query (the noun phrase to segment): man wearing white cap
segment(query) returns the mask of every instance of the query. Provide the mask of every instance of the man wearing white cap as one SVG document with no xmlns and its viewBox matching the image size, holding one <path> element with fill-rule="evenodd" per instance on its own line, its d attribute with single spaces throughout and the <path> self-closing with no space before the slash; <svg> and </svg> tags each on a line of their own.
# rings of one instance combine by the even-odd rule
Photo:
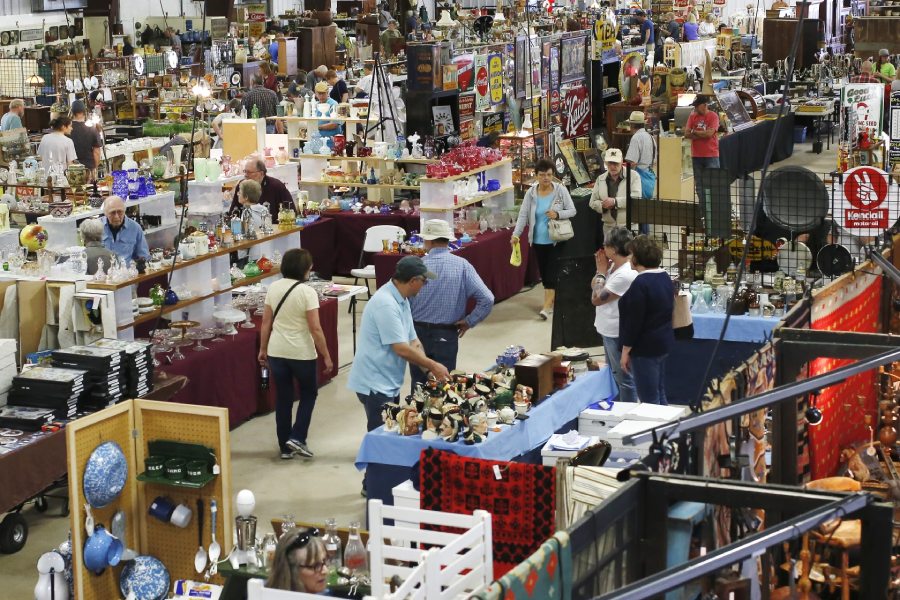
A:
<svg viewBox="0 0 900 600">
<path fill-rule="evenodd" d="M 645 114 L 640 111 L 633 111 L 628 120 L 634 133 L 629 144 L 625 159 L 640 175 L 642 182 L 642 198 L 650 198 L 654 197 L 656 176 L 653 170 L 656 156 L 656 145 L 652 135 L 645 129 Z"/>
<path fill-rule="evenodd" d="M 422 233 L 427 253 L 423 260 L 429 271 L 437 274 L 437 279 L 420 291 L 410 302 L 415 330 L 427 357 L 441 363 L 450 371 L 456 368 L 459 339 L 470 329 L 486 318 L 492 309 L 495 298 L 470 263 L 463 258 L 451 253 L 448 247 L 449 242 L 455 239 L 452 228 L 445 220 L 433 219 L 425 222 Z M 410 363 L 412 385 L 425 381 L 426 375 L 417 365 Z M 466 311 L 469 298 L 476 302 L 471 314 Z"/>
<path fill-rule="evenodd" d="M 608 238 L 612 230 L 617 227 L 626 227 L 626 213 L 628 198 L 642 198 L 641 178 L 634 169 L 623 168 L 623 158 L 621 150 L 616 148 L 612 148 L 606 151 L 604 158 L 607 170 L 598 177 L 594 186 L 589 206 L 602 215 L 604 239 Z M 628 178 L 626 182 L 626 172 Z"/>
</svg>

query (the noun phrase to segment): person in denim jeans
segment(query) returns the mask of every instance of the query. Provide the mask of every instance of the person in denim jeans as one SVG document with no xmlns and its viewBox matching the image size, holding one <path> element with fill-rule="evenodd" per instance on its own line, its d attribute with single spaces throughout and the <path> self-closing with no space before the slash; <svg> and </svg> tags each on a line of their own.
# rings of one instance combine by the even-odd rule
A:
<svg viewBox="0 0 900 600">
<path fill-rule="evenodd" d="M 612 372 L 619 391 L 619 402 L 636 402 L 635 387 L 631 375 L 620 368 L 621 350 L 619 338 L 619 299 L 626 293 L 637 274 L 633 269 L 630 262 L 628 247 L 633 238 L 631 232 L 626 228 L 614 228 L 605 239 L 603 248 L 595 255 L 597 271 L 592 283 L 592 302 L 596 307 L 595 328 L 602 337 L 606 360 Z"/>
<path fill-rule="evenodd" d="M 291 249 L 284 254 L 281 266 L 282 279 L 273 283 L 267 292 L 260 336 L 259 365 L 269 368 L 276 390 L 276 431 L 282 459 L 292 459 L 295 454 L 310 458 L 314 455 L 307 445 L 307 436 L 317 396 L 317 357 L 321 356 L 327 371 L 331 371 L 333 366 L 319 318 L 319 301 L 316 291 L 302 283 L 307 280 L 312 267 L 311 253 L 304 249 Z M 299 386 L 300 403 L 293 424 L 291 415 L 295 398 L 295 381 Z"/>
<path fill-rule="evenodd" d="M 691 140 L 692 165 L 696 191 L 699 200 L 702 218 L 706 218 L 708 208 L 702 185 L 704 176 L 708 170 L 720 168 L 718 134 L 719 118 L 715 111 L 709 110 L 708 105 L 710 100 L 708 96 L 699 93 L 693 102 L 694 110 L 689 116 L 685 126 L 684 137 Z"/>
<path fill-rule="evenodd" d="M 417 295 L 430 279 L 437 278 L 419 257 L 407 256 L 398 262 L 392 280 L 380 288 L 369 300 L 363 312 L 356 355 L 353 361 L 347 387 L 356 393 L 366 412 L 368 432 L 382 425 L 381 414 L 384 403 L 398 401 L 407 363 L 414 364 L 425 371 L 429 371 L 439 379 L 449 379 L 449 371 L 441 363 L 427 357 L 414 329 L 409 299 Z"/>
<path fill-rule="evenodd" d="M 638 398 L 641 402 L 668 405 L 665 389 L 665 372 L 667 356 L 674 342 L 672 319 L 674 300 L 674 288 L 670 275 L 659 267 L 662 259 L 662 249 L 647 235 L 639 235 L 629 245 L 632 266 L 638 273 L 628 290 L 619 300 L 619 339 L 622 350 L 620 364 L 623 371 L 632 375 Z"/>
</svg>

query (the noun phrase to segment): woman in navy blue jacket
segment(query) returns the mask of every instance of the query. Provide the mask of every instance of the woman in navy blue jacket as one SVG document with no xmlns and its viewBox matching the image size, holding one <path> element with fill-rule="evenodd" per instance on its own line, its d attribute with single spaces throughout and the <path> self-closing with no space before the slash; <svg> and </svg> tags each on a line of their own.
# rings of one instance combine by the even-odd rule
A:
<svg viewBox="0 0 900 600">
<path fill-rule="evenodd" d="M 674 341 L 672 318 L 674 299 L 673 283 L 668 273 L 659 267 L 662 259 L 662 249 L 647 235 L 640 235 L 633 240 L 629 247 L 633 269 L 639 272 L 627 292 L 619 300 L 620 327 L 619 341 L 622 345 L 621 368 L 632 375 L 637 395 L 641 402 L 668 405 L 665 390 L 665 370 L 666 360 Z"/>
</svg>

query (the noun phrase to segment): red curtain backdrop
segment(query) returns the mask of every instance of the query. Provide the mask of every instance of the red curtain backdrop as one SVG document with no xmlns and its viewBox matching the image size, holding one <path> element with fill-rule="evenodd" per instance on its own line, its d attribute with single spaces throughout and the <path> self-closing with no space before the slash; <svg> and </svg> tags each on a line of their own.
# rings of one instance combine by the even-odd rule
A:
<svg viewBox="0 0 900 600">
<path fill-rule="evenodd" d="M 817 405 L 825 417 L 819 426 L 809 428 L 812 480 L 836 475 L 840 460 L 839 456 L 842 449 L 869 439 L 869 433 L 864 418 L 866 414 L 873 416 L 877 413 L 875 387 L 877 372 L 871 371 L 850 378 L 843 383 L 826 388 L 818 397 Z M 879 318 L 882 294 L 881 278 L 863 274 L 849 281 L 839 289 L 823 298 L 813 300 L 812 315 L 812 329 L 866 333 L 880 332 Z M 810 362 L 810 376 L 820 375 L 855 361 L 820 358 Z"/>
</svg>

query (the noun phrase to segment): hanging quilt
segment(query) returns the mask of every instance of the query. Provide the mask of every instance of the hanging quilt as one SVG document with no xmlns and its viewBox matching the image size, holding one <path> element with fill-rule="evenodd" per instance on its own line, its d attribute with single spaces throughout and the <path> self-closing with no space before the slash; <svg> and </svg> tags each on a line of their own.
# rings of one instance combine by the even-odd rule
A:
<svg viewBox="0 0 900 600">
<path fill-rule="evenodd" d="M 494 554 L 494 579 L 498 578 L 536 551 L 555 532 L 556 477 L 555 468 L 523 463 L 482 460 L 429 448 L 422 451 L 420 459 L 420 505 L 422 509 L 469 515 L 480 508 L 492 514 L 492 531 Z"/>
</svg>

